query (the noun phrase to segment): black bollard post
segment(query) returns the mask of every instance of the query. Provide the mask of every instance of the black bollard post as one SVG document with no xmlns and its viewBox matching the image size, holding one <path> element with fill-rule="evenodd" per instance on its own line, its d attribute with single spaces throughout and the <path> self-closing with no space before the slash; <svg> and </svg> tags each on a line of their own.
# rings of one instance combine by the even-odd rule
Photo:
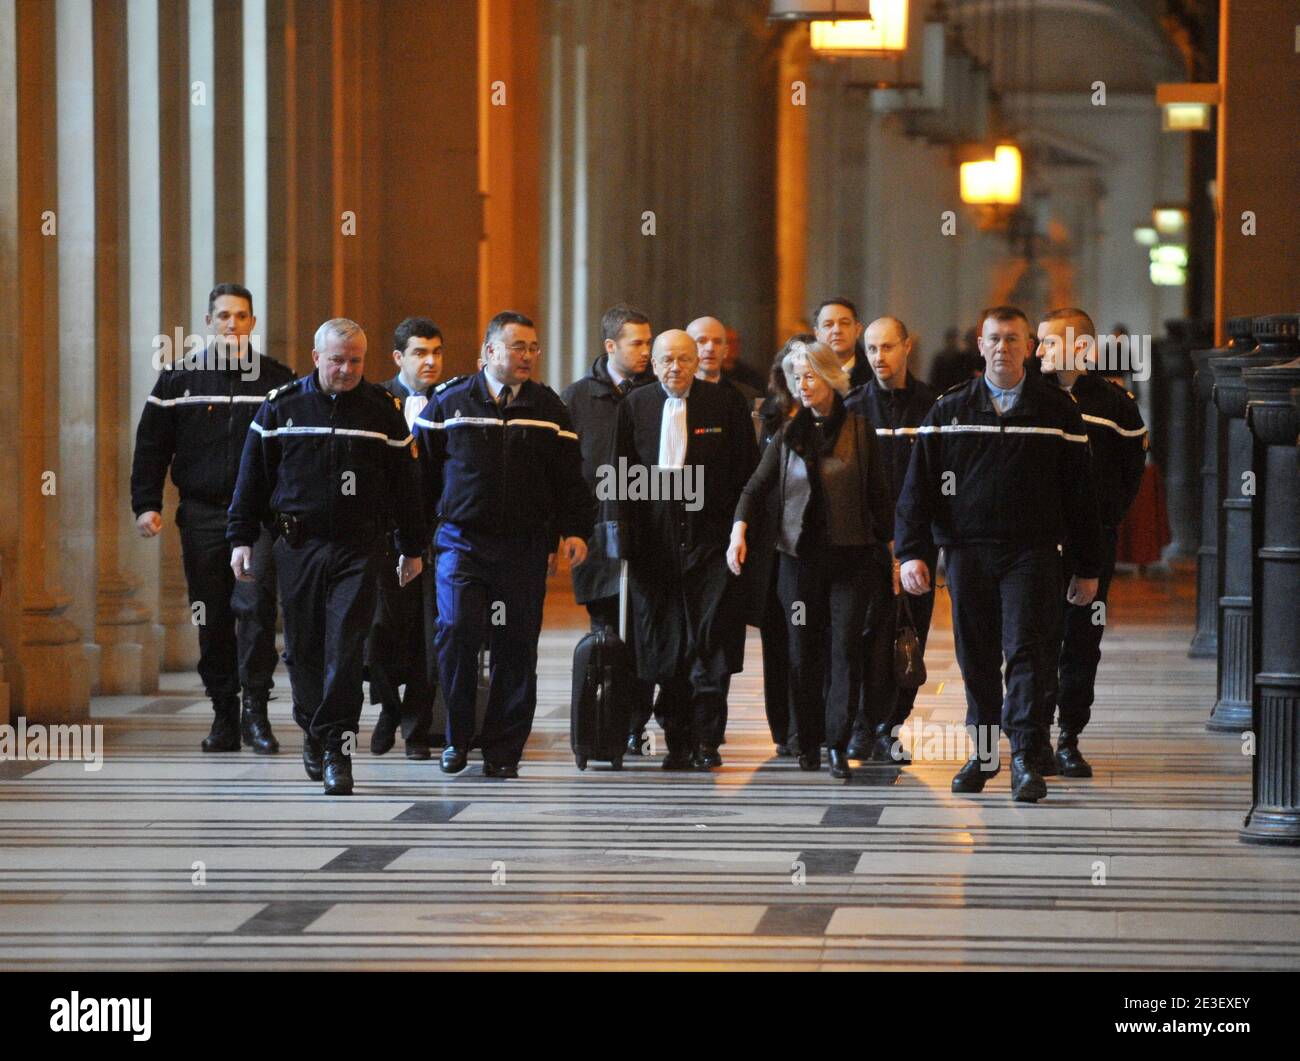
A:
<svg viewBox="0 0 1300 1061">
<path fill-rule="evenodd" d="M 1253 713 L 1254 748 L 1252 806 L 1239 837 L 1249 843 L 1300 845 L 1300 484 L 1296 446 L 1300 417 L 1291 395 L 1300 382 L 1300 358 L 1270 367 L 1244 369 L 1242 376 L 1247 392 L 1247 423 L 1253 437 L 1253 463 L 1258 489 L 1253 508 L 1253 651 L 1256 664 Z M 1300 340 L 1300 316 L 1265 318 L 1266 327 L 1288 332 L 1293 340 Z"/>
<path fill-rule="evenodd" d="M 1201 431 L 1200 539 L 1197 554 L 1197 584 L 1196 631 L 1187 654 L 1193 658 L 1214 658 L 1217 654 L 1218 552 L 1218 527 L 1220 504 L 1218 485 L 1218 439 L 1219 413 L 1213 399 L 1214 377 L 1209 362 L 1212 358 L 1246 354 L 1254 348 L 1251 317 L 1236 317 L 1227 322 L 1228 343 L 1226 347 L 1194 351 L 1192 356 L 1196 366 L 1193 388 L 1197 399 Z"/>
<path fill-rule="evenodd" d="M 1196 441 L 1199 425 L 1192 384 L 1192 349 L 1214 341 L 1210 325 L 1200 319 L 1167 320 L 1168 337 L 1153 348 L 1154 369 L 1158 371 L 1158 386 L 1151 405 L 1154 413 L 1157 400 L 1161 405 L 1158 420 L 1159 442 L 1152 441 L 1164 475 L 1171 541 L 1165 552 L 1168 558 L 1185 557 L 1195 554 L 1199 536 L 1199 505 L 1197 495 L 1200 468 L 1196 460 Z"/>
<path fill-rule="evenodd" d="M 1211 731 L 1240 733 L 1250 727 L 1253 675 L 1252 659 L 1251 516 L 1254 494 L 1252 467 L 1252 438 L 1245 422 L 1246 393 L 1241 374 L 1244 369 L 1282 363 L 1300 354 L 1300 347 L 1284 327 L 1269 322 L 1294 320 L 1294 317 L 1256 317 L 1251 328 L 1259 346 L 1253 353 L 1211 359 L 1215 380 L 1215 400 L 1219 413 L 1219 493 L 1221 504 L 1218 532 L 1219 543 L 1217 699 L 1206 726 Z"/>
</svg>

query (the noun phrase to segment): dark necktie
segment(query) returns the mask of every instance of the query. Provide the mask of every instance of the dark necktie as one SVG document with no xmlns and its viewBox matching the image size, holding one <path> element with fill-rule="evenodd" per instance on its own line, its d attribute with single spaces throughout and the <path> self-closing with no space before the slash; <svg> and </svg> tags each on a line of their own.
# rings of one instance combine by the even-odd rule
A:
<svg viewBox="0 0 1300 1061">
<path fill-rule="evenodd" d="M 503 411 L 511 400 L 512 392 L 510 387 L 503 386 L 498 394 L 497 399 L 498 408 Z"/>
</svg>

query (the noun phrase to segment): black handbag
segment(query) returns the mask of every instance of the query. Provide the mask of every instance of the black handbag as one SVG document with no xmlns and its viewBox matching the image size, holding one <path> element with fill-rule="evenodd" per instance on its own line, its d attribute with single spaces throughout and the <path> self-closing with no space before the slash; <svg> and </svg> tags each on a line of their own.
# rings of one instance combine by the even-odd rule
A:
<svg viewBox="0 0 1300 1061">
<path fill-rule="evenodd" d="M 911 614 L 907 595 L 904 591 L 896 596 L 896 628 L 894 644 L 894 669 L 895 683 L 900 689 L 917 689 L 927 681 L 927 674 L 921 644 Z"/>
</svg>

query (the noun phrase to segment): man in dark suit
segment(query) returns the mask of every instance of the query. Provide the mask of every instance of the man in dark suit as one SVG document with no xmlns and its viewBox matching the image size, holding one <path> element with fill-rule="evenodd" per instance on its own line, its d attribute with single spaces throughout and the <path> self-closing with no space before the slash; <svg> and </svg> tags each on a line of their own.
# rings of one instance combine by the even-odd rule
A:
<svg viewBox="0 0 1300 1061">
<path fill-rule="evenodd" d="M 659 382 L 633 391 L 620 406 L 611 464 L 620 480 L 606 507 L 606 516 L 618 525 L 614 535 L 616 552 L 629 560 L 639 678 L 660 684 L 655 713 L 669 744 L 664 769 L 718 768 L 727 679 L 743 666 L 744 619 L 738 581 L 728 572 L 725 556 L 735 504 L 758 459 L 749 412 L 734 389 L 694 378 L 699 363 L 696 343 L 686 331 L 670 330 L 657 336 L 651 361 Z"/>
<path fill-rule="evenodd" d="M 426 649 L 425 596 L 433 593 L 432 577 L 422 573 L 405 586 L 398 586 L 396 544 L 391 533 L 386 544 L 387 554 L 378 574 L 376 611 L 366 647 L 371 700 L 381 703 L 381 711 L 369 743 L 372 754 L 383 755 L 393 748 L 397 729 L 401 728 L 408 759 L 429 760 L 431 743 L 443 743 L 442 734 L 431 734 L 432 710 L 435 690 L 430 680 Z M 440 329 L 428 317 L 408 317 L 395 329 L 392 355 L 399 373 L 381 385 L 401 403 L 408 429 L 424 407 L 442 372 L 443 341 Z"/>
<path fill-rule="evenodd" d="M 652 339 L 649 318 L 629 305 L 615 305 L 603 314 L 604 353 L 595 360 L 588 375 L 574 382 L 561 394 L 579 438 L 583 475 L 594 495 L 598 471 L 608 460 L 613 443 L 618 409 L 626 395 L 638 386 L 655 381 L 649 367 Z M 618 632 L 620 563 L 608 557 L 602 525 L 598 523 L 588 544 L 588 560 L 572 570 L 575 600 L 587 607 L 593 632 L 602 628 Z M 644 729 L 652 714 L 653 686 L 637 681 L 627 744 L 628 754 L 639 755 L 643 753 Z M 635 652 L 634 640 L 629 637 L 629 647 Z"/>
<path fill-rule="evenodd" d="M 840 359 L 842 367 L 849 377 L 850 389 L 867 384 L 873 377 L 861 340 L 864 330 L 855 304 L 847 298 L 837 296 L 823 301 L 818 307 L 814 316 L 816 338 L 832 349 Z"/>
</svg>

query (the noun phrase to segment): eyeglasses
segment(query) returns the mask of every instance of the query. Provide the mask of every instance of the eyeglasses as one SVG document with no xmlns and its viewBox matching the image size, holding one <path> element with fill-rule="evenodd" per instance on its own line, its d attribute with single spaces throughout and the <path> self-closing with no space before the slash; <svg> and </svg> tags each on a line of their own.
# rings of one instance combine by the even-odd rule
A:
<svg viewBox="0 0 1300 1061">
<path fill-rule="evenodd" d="M 523 341 L 517 341 L 510 344 L 498 343 L 496 344 L 516 356 L 524 354 L 526 352 L 539 357 L 541 353 L 540 343 L 527 343 Z"/>
</svg>

